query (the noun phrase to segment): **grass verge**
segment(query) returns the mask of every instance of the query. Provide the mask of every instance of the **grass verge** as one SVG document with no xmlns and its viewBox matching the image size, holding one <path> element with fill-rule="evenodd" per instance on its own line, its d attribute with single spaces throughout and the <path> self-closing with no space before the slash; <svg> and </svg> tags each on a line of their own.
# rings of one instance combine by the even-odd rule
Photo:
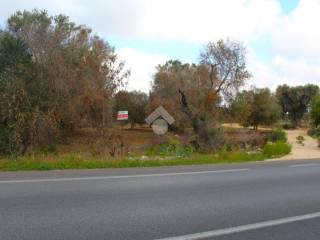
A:
<svg viewBox="0 0 320 240">
<path fill-rule="evenodd" d="M 0 159 L 0 171 L 18 171 L 41 170 L 68 169 L 88 169 L 111 168 L 152 167 L 169 166 L 186 165 L 209 164 L 237 163 L 255 161 L 262 161 L 268 158 L 282 156 L 286 154 L 290 152 L 291 148 L 288 144 L 284 143 L 267 144 L 263 151 L 264 152 L 254 152 L 250 153 L 243 151 L 222 151 L 216 154 L 206 154 L 194 153 L 190 156 L 186 157 L 160 158 L 151 158 L 143 159 L 145 158 L 121 159 L 110 159 L 95 157 L 85 157 L 79 154 L 47 155 L 40 154 L 20 157 L 18 159 L 14 160 L 4 158 Z"/>
</svg>

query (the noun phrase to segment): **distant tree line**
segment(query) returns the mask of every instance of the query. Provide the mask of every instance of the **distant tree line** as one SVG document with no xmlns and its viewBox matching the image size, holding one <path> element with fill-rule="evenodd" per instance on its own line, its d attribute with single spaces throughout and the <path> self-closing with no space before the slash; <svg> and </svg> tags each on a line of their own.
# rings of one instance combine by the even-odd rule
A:
<svg viewBox="0 0 320 240">
<path fill-rule="evenodd" d="M 230 108 L 234 119 L 242 125 L 246 127 L 252 126 L 254 129 L 258 129 L 258 126 L 262 125 L 269 126 L 277 122 L 280 118 L 281 111 L 280 107 L 277 103 L 276 97 L 268 88 L 264 88 L 260 89 L 255 88 L 250 90 L 245 90 L 237 94 L 235 98 L 232 102 Z"/>
<path fill-rule="evenodd" d="M 282 85 L 277 88 L 276 93 L 277 99 L 282 111 L 281 113 L 283 119 L 288 119 L 292 123 L 293 127 L 299 126 L 304 117 L 309 113 L 312 102 L 319 93 L 319 86 L 311 84 L 308 84 L 303 86 L 297 86 L 291 87 L 287 85 Z"/>
</svg>

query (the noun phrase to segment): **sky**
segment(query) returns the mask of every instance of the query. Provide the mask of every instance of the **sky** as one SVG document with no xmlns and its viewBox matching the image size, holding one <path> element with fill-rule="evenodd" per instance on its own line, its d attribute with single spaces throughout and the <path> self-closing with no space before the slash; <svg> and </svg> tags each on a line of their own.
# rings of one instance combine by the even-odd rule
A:
<svg viewBox="0 0 320 240">
<path fill-rule="evenodd" d="M 178 59 L 183 62 L 197 63 L 200 52 L 207 42 L 230 38 L 241 42 L 247 47 L 247 56 L 248 70 L 253 74 L 246 86 L 268 87 L 274 90 L 278 84 L 298 85 L 309 83 L 320 84 L 320 33 L 319 29 L 320 19 L 320 0 L 116 0 L 16 0 L 0 0 L 0 26 L 5 27 L 6 19 L 17 10 L 46 9 L 51 16 L 62 13 L 70 16 L 71 20 L 79 24 L 84 24 L 92 28 L 94 32 L 101 36 L 113 46 L 114 46 L 119 57 L 126 62 L 126 67 L 131 70 L 131 74 L 127 90 L 140 90 L 145 92 L 149 91 L 156 65 L 165 63 L 168 59 Z"/>
</svg>

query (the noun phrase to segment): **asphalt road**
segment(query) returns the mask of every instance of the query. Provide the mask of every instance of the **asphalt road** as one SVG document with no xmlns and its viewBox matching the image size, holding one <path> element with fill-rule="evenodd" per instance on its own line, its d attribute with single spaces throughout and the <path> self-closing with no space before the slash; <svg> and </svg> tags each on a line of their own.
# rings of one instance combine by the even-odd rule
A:
<svg viewBox="0 0 320 240">
<path fill-rule="evenodd" d="M 142 240 L 147 239 L 216 239 L 221 240 L 240 239 L 266 239 L 293 240 L 297 239 L 316 240 L 320 239 L 320 161 L 315 160 L 289 161 L 211 166 L 109 170 L 0 173 L 0 240 L 73 239 L 77 240 L 88 239 Z"/>
</svg>

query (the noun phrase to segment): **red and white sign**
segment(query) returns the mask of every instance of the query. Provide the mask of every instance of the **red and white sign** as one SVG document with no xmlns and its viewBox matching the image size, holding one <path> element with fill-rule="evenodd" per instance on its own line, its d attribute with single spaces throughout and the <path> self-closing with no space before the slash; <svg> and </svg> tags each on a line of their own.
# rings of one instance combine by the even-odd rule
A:
<svg viewBox="0 0 320 240">
<path fill-rule="evenodd" d="M 117 118 L 117 120 L 121 121 L 124 120 L 128 120 L 128 111 L 118 111 Z"/>
</svg>

